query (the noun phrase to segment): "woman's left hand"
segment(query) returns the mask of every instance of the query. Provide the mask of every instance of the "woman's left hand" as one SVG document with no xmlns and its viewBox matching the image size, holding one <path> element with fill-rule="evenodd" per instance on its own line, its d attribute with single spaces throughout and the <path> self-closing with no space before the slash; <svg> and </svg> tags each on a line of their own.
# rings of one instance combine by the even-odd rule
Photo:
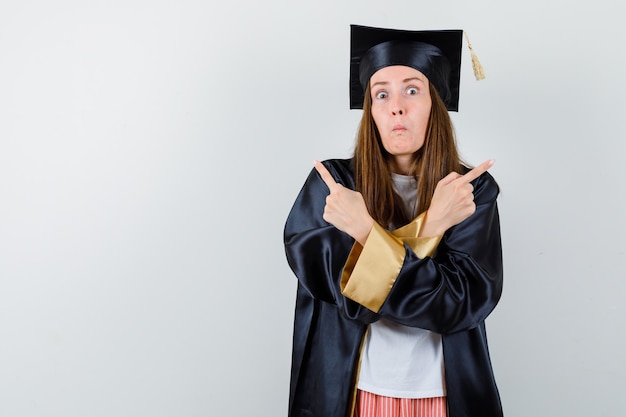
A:
<svg viewBox="0 0 626 417">
<path fill-rule="evenodd" d="M 374 219 L 370 216 L 361 193 L 349 189 L 336 182 L 330 173 L 321 162 L 315 160 L 315 167 L 322 179 L 328 187 L 330 192 L 326 199 L 326 204 L 324 210 L 323 219 L 352 237 L 363 246 L 373 226 Z"/>
<path fill-rule="evenodd" d="M 432 198 L 431 204 L 427 211 L 425 222 L 420 230 L 419 236 L 424 237 L 441 236 L 451 227 L 463 221 L 475 212 L 476 206 L 474 202 L 473 187 L 471 182 L 477 178 L 493 166 L 495 160 L 488 160 L 468 172 L 464 175 L 454 172 L 451 173 L 438 182 Z"/>
</svg>

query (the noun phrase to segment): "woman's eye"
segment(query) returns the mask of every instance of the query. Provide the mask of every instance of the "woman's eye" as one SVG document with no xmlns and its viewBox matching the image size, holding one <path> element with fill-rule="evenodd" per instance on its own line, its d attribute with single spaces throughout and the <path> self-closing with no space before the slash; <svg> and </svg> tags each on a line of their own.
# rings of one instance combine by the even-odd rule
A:
<svg viewBox="0 0 626 417">
<path fill-rule="evenodd" d="M 419 93 L 418 89 L 414 87 L 411 87 L 407 89 L 407 94 L 410 95 L 415 95 Z"/>
<path fill-rule="evenodd" d="M 383 91 L 376 93 L 376 98 L 379 99 L 383 99 L 387 98 L 387 93 Z"/>
</svg>

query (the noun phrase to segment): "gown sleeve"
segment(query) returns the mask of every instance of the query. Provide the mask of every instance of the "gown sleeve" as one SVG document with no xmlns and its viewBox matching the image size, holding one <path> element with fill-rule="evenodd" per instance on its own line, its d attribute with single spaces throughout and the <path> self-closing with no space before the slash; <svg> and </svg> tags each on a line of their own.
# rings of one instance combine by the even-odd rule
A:
<svg viewBox="0 0 626 417">
<path fill-rule="evenodd" d="M 389 232 L 376 223 L 363 247 L 347 235 L 322 219 L 328 189 L 315 170 L 312 170 L 297 198 L 286 222 L 284 237 L 287 259 L 300 284 L 316 299 L 337 305 L 345 317 L 371 323 L 382 317 L 403 325 L 421 328 L 444 334 L 470 329 L 479 325 L 496 306 L 502 291 L 502 256 L 499 220 L 496 199 L 500 188 L 488 172 L 473 181 L 476 212 L 461 223 L 451 228 L 442 237 L 423 239 L 418 237 L 422 216 L 397 231 Z M 337 164 L 326 160 L 325 164 L 337 182 L 354 190 L 352 174 Z"/>
<path fill-rule="evenodd" d="M 448 334 L 477 327 L 496 306 L 502 291 L 502 252 L 498 210 L 496 200 L 499 189 L 490 173 L 485 173 L 473 182 L 476 210 L 474 214 L 459 224 L 449 229 L 439 242 L 420 242 L 416 237 L 419 232 L 419 217 L 413 223 L 414 235 L 390 232 L 376 224 L 364 246 L 353 248 L 348 258 L 341 282 L 342 294 L 389 320 L 412 327 L 418 327 L 444 334 Z"/>
<path fill-rule="evenodd" d="M 370 310 L 357 302 L 346 297 L 342 293 L 340 285 L 342 271 L 355 242 L 353 238 L 333 226 L 323 219 L 324 206 L 329 190 L 317 172 L 313 169 L 299 193 L 288 216 L 284 231 L 285 250 L 288 263 L 302 286 L 316 299 L 325 302 L 335 304 L 346 318 L 369 323 L 378 320 L 378 316 Z M 347 161 L 333 160 L 324 163 L 337 182 L 349 188 L 354 189 L 352 176 L 346 167 Z"/>
</svg>

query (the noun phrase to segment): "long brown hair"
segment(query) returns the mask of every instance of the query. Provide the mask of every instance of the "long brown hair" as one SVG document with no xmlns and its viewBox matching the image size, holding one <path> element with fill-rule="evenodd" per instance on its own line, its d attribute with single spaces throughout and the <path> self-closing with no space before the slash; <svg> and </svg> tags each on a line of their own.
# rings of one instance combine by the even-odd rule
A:
<svg viewBox="0 0 626 417">
<path fill-rule="evenodd" d="M 363 196 L 371 216 L 384 227 L 391 224 L 404 225 L 411 221 L 415 214 L 405 212 L 401 199 L 393 190 L 390 166 L 391 156 L 383 147 L 379 132 L 371 114 L 371 95 L 369 85 L 365 93 L 362 118 L 360 124 L 353 158 L 356 188 Z M 418 199 L 417 214 L 427 210 L 438 182 L 452 171 L 461 172 L 462 165 L 457 148 L 453 127 L 448 111 L 432 83 L 429 83 L 432 105 L 424 144 L 415 154 L 410 174 L 417 178 L 417 195 Z"/>
</svg>

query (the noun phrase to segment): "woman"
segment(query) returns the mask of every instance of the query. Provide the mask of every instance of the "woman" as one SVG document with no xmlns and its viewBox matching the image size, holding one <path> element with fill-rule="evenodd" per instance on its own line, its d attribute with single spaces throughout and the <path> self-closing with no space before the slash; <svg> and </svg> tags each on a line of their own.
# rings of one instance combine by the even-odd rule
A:
<svg viewBox="0 0 626 417">
<path fill-rule="evenodd" d="M 352 26 L 351 100 L 353 108 L 362 103 L 363 112 L 353 159 L 317 162 L 296 200 L 285 225 L 285 244 L 288 261 L 298 280 L 289 415 L 323 417 L 451 416 L 503 416 L 488 352 L 484 321 L 500 299 L 502 288 L 502 267 L 500 233 L 497 205 L 498 185 L 486 171 L 494 163 L 490 160 L 471 170 L 462 165 L 458 155 L 448 110 L 457 110 L 462 31 L 413 32 Z"/>
</svg>

